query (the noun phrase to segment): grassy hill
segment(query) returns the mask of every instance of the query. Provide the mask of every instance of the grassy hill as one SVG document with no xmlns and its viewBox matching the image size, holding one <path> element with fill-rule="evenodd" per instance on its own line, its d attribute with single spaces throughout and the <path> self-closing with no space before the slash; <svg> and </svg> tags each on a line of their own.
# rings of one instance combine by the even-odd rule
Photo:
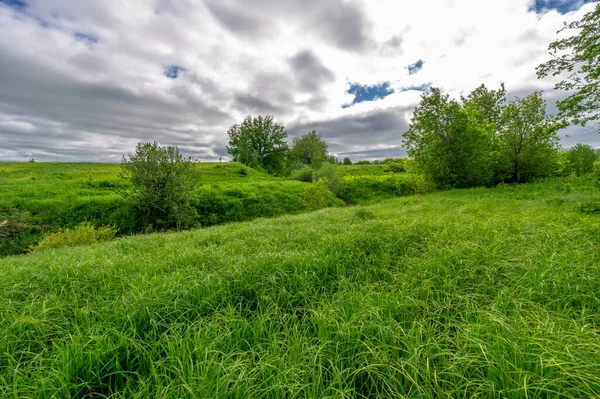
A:
<svg viewBox="0 0 600 399">
<path fill-rule="evenodd" d="M 7 221 L 7 225 L 0 227 L 0 256 L 14 255 L 27 252 L 28 247 L 38 242 L 47 234 L 68 228 L 73 228 L 86 220 L 96 227 L 110 225 L 116 227 L 120 235 L 124 235 L 146 231 L 146 227 L 142 226 L 133 205 L 118 193 L 128 187 L 128 182 L 119 176 L 120 164 L 62 163 L 0 163 L 0 222 Z M 232 222 L 250 220 L 254 218 L 294 214 L 311 210 L 303 199 L 307 184 L 296 180 L 274 177 L 236 163 L 198 163 L 197 167 L 201 172 L 201 185 L 194 194 L 193 206 L 198 214 L 196 222 L 203 227 Z M 339 179 L 337 194 L 347 203 L 356 204 L 413 193 L 413 180 L 410 174 L 394 174 L 386 171 L 382 165 L 356 165 L 350 166 L 330 165 L 328 177 Z"/>
<path fill-rule="evenodd" d="M 188 232 L 127 237 L 95 246 L 46 251 L 33 255 L 0 259 L 0 397 L 238 398 L 378 398 L 434 398 L 447 397 L 548 398 L 596 397 L 600 396 L 600 194 L 593 182 L 580 179 L 487 189 L 459 190 L 390 200 L 371 206 L 322 210 L 315 213 L 256 220 Z"/>
<path fill-rule="evenodd" d="M 52 163 L 0 163 L 0 222 L 8 219 L 8 225 L 0 229 L 0 256 L 23 253 L 31 245 L 42 239 L 47 234 L 63 228 L 71 228 L 86 220 L 96 226 L 115 225 L 121 234 L 138 233 L 140 229 L 131 204 L 117 192 L 127 187 L 127 182 L 119 177 L 120 164 Z M 196 166 L 202 171 L 201 186 L 195 194 L 197 200 L 195 204 L 200 214 L 198 222 L 204 226 L 234 221 L 299 212 L 304 210 L 300 200 L 305 184 L 276 178 L 236 163 L 201 163 Z"/>
</svg>

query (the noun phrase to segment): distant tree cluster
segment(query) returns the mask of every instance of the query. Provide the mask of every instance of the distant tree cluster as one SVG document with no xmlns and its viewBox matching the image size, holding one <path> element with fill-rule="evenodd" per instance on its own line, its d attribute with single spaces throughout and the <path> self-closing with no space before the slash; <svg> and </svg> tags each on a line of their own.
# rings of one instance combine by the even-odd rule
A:
<svg viewBox="0 0 600 399">
<path fill-rule="evenodd" d="M 459 187 L 490 186 L 501 182 L 522 183 L 535 178 L 547 176 L 553 173 L 559 148 L 557 131 L 563 126 L 546 113 L 546 104 L 539 91 L 506 104 L 504 84 L 497 90 L 490 90 L 482 85 L 465 97 L 461 97 L 461 102 L 449 98 L 436 88 L 432 88 L 430 93 L 423 94 L 420 105 L 415 110 L 409 129 L 403 136 L 403 144 L 409 155 L 417 163 L 418 169 L 432 180 L 438 187 Z"/>
<path fill-rule="evenodd" d="M 291 148 L 286 141 L 288 136 L 284 126 L 274 122 L 273 116 L 263 116 L 253 117 L 249 116 L 240 124 L 235 124 L 228 130 L 229 142 L 227 148 L 228 153 L 232 155 L 233 161 L 239 162 L 256 169 L 265 171 L 272 174 L 283 175 L 306 166 L 317 169 L 325 163 L 342 163 L 328 153 L 328 143 L 314 130 L 298 137 L 293 138 Z M 346 160 L 351 163 L 350 159 Z"/>
</svg>

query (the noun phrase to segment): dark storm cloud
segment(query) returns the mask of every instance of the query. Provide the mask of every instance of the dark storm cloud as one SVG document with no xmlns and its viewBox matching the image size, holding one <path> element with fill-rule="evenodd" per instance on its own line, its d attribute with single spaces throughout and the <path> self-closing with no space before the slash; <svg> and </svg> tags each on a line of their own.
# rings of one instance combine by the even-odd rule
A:
<svg viewBox="0 0 600 399">
<path fill-rule="evenodd" d="M 292 70 L 292 71 L 298 82 L 298 86 L 302 91 L 309 92 L 313 92 L 317 91 L 325 84 L 335 81 L 335 74 L 331 70 L 324 66 L 318 58 L 309 50 L 305 50 L 298 53 L 289 60 Z"/>
<path fill-rule="evenodd" d="M 287 129 L 290 137 L 298 136 L 315 129 L 328 143 L 330 151 L 342 156 L 346 154 L 355 154 L 351 158 L 360 158 L 359 154 L 385 154 L 381 157 L 400 157 L 403 153 L 400 148 L 402 141 L 401 135 L 408 130 L 408 124 L 404 116 L 407 112 L 412 112 L 413 107 L 395 107 L 381 110 L 377 110 L 358 115 L 347 116 L 323 121 L 305 122 L 293 124 Z"/>
</svg>

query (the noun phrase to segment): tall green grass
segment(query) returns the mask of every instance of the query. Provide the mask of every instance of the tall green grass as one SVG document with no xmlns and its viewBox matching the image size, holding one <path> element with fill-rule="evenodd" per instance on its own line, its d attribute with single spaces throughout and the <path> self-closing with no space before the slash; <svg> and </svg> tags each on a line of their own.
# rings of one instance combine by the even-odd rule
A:
<svg viewBox="0 0 600 399">
<path fill-rule="evenodd" d="M 118 193 L 127 187 L 129 183 L 119 177 L 120 164 L 56 163 L 0 163 L 0 223 L 7 219 L 7 224 L 0 227 L 0 256 L 24 253 L 48 234 L 68 228 L 74 228 L 83 222 L 88 222 L 97 227 L 109 225 L 116 227 L 121 235 L 142 232 L 145 228 L 132 204 Z M 305 210 L 300 198 L 304 189 L 302 184 L 275 178 L 237 163 L 199 163 L 198 167 L 202 175 L 201 181 L 202 185 L 195 194 L 194 206 L 199 212 L 198 224 L 205 226 L 226 222 L 248 220 L 253 218 L 295 213 Z"/>
<path fill-rule="evenodd" d="M 451 191 L 387 201 L 373 206 L 323 210 L 315 213 L 220 226 L 196 231 L 129 237 L 89 247 L 49 250 L 35 255 L 0 259 L 0 396 L 8 398 L 148 398 L 327 398 L 550 398 L 599 397 L 600 391 L 600 220 L 597 214 L 583 211 L 580 204 L 600 202 L 599 190 L 590 182 L 579 180 L 544 182 L 523 186 Z"/>
</svg>

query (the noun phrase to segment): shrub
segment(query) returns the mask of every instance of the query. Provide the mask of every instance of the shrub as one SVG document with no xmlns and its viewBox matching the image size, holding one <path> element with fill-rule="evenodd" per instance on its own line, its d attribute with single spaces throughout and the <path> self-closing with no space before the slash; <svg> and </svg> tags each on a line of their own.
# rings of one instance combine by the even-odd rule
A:
<svg viewBox="0 0 600 399">
<path fill-rule="evenodd" d="M 414 183 L 411 175 L 401 174 L 403 175 L 358 176 L 345 176 L 341 181 L 340 185 L 342 186 L 343 194 L 342 199 L 348 203 L 357 204 L 363 203 L 379 199 L 391 198 L 397 196 L 402 196 L 414 194 Z"/>
<path fill-rule="evenodd" d="M 306 166 L 302 168 L 297 170 L 292 171 L 290 178 L 296 180 L 304 182 L 313 182 L 313 176 L 314 170 L 310 166 Z"/>
<path fill-rule="evenodd" d="M 72 230 L 70 228 L 63 231 L 48 235 L 36 245 L 30 247 L 30 252 L 35 252 L 46 249 L 53 248 L 69 247 L 94 244 L 95 243 L 112 239 L 116 236 L 117 230 L 111 226 L 103 226 L 96 229 L 89 222 L 84 222 Z"/>
<path fill-rule="evenodd" d="M 132 187 L 123 194 L 131 198 L 139 209 L 145 224 L 155 229 L 162 230 L 175 227 L 180 228 L 191 227 L 197 223 L 197 215 L 194 209 L 190 204 L 193 190 L 198 186 L 200 176 L 196 169 L 193 158 L 184 158 L 175 146 L 162 147 L 155 143 L 138 143 L 135 154 L 129 154 L 122 159 L 122 177 L 130 180 Z"/>
<path fill-rule="evenodd" d="M 338 197 L 342 198 L 344 194 L 344 190 L 341 181 L 342 177 L 339 171 L 338 167 L 332 164 L 324 164 L 323 166 L 315 171 L 313 175 L 313 181 L 318 181 L 322 179 L 326 182 L 328 186 L 330 191 Z"/>
<path fill-rule="evenodd" d="M 595 177 L 600 179 L 600 161 L 595 161 L 593 165 L 593 170 L 592 172 L 594 176 Z"/>
<path fill-rule="evenodd" d="M 307 209 L 316 210 L 331 206 L 340 206 L 344 203 L 335 196 L 329 189 L 329 185 L 326 179 L 319 179 L 318 181 L 305 188 L 302 198 L 302 202 Z"/>
<path fill-rule="evenodd" d="M 592 173 L 594 170 L 594 163 L 598 161 L 600 156 L 590 145 L 578 143 L 566 152 L 567 169 L 569 173 L 573 173 L 578 176 Z"/>
<path fill-rule="evenodd" d="M 405 169 L 404 165 L 399 162 L 387 162 L 384 170 L 385 172 L 398 173 L 402 173 L 406 172 L 406 167 Z"/>
</svg>

